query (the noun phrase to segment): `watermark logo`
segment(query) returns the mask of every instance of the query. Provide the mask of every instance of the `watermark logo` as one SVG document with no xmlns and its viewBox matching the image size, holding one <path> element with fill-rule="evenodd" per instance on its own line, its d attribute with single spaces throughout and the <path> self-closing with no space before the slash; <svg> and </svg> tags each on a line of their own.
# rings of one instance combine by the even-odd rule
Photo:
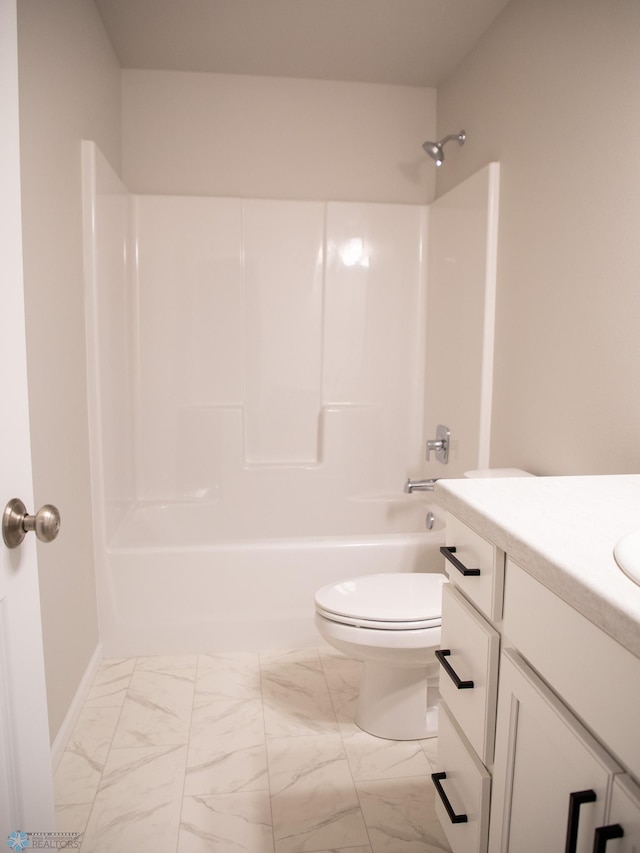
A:
<svg viewBox="0 0 640 853">
<path fill-rule="evenodd" d="M 16 851 L 21 851 L 32 845 L 27 834 L 21 831 L 17 831 L 11 833 L 8 837 L 7 844 L 10 849 Z"/>
<path fill-rule="evenodd" d="M 34 832 L 14 831 L 8 836 L 7 843 L 8 847 L 14 851 L 22 851 L 28 848 L 35 849 L 71 849 L 80 847 L 81 839 L 81 833 L 75 832 Z"/>
</svg>

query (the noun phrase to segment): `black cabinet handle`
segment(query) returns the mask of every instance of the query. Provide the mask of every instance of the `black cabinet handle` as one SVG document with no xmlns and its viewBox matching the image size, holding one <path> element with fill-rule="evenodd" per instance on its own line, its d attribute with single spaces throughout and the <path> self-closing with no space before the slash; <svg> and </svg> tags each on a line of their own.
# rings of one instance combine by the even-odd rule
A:
<svg viewBox="0 0 640 853">
<path fill-rule="evenodd" d="M 578 829 L 580 813 L 580 809 L 583 804 L 596 801 L 596 793 L 591 789 L 581 791 L 571 792 L 569 806 L 565 853 L 576 853 L 577 845 Z"/>
<path fill-rule="evenodd" d="M 456 814 L 442 786 L 441 781 L 446 779 L 446 772 L 440 772 L 431 774 L 432 781 L 452 823 L 465 823 L 469 820 L 466 814 Z"/>
<path fill-rule="evenodd" d="M 446 659 L 451 653 L 451 649 L 443 649 L 439 650 L 435 650 L 435 655 L 440 663 L 455 685 L 459 689 L 470 689 L 474 687 L 474 683 L 473 680 L 462 680 L 455 671 L 451 665 Z"/>
<path fill-rule="evenodd" d="M 624 835 L 623 827 L 619 824 L 614 824 L 596 828 L 595 832 L 594 841 L 593 853 L 605 853 L 607 842 L 613 839 L 622 838 Z"/>
<path fill-rule="evenodd" d="M 459 572 L 465 576 L 480 576 L 480 568 L 468 568 L 459 560 L 453 556 L 456 551 L 456 547 L 444 546 L 440 548 L 440 552 Z"/>
</svg>

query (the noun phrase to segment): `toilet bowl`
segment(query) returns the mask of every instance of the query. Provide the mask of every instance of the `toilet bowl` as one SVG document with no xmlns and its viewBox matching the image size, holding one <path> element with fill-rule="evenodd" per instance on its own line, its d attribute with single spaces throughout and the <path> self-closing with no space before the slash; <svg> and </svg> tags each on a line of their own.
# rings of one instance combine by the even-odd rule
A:
<svg viewBox="0 0 640 853">
<path fill-rule="evenodd" d="M 398 740 L 428 738 L 437 735 L 438 667 L 434 651 L 440 644 L 442 585 L 448 580 L 443 573 L 388 573 L 353 578 L 321 588 L 315 595 L 316 610 L 315 623 L 320 634 L 326 642 L 349 656 L 364 662 L 363 673 L 358 699 L 355 721 L 362 730 L 379 737 Z"/>
<path fill-rule="evenodd" d="M 437 735 L 438 678 L 439 669 L 434 653 L 440 642 L 442 585 L 448 580 L 446 574 L 417 572 L 368 575 L 325 586 L 316 593 L 315 627 L 326 642 L 347 655 L 363 662 L 363 674 L 358 698 L 355 722 L 362 730 L 379 737 L 398 740 L 431 738 Z M 532 475 L 519 468 L 468 471 L 464 477 L 527 477 Z"/>
</svg>

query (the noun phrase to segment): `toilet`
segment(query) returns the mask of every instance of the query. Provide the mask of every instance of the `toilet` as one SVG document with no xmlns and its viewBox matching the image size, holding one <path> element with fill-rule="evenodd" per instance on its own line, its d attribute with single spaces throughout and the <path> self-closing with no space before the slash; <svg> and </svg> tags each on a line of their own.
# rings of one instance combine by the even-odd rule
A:
<svg viewBox="0 0 640 853">
<path fill-rule="evenodd" d="M 448 579 L 444 573 L 394 572 L 355 577 L 324 586 L 315 593 L 315 624 L 319 633 L 327 643 L 347 655 L 363 662 L 363 672 L 354 722 L 363 730 L 378 737 L 396 740 L 425 739 L 437 736 L 439 666 L 433 652 L 440 646 L 442 586 Z M 533 476 L 519 469 L 492 469 L 466 472 L 465 477 L 512 477 Z"/>
<path fill-rule="evenodd" d="M 443 573 L 386 573 L 353 578 L 321 588 L 315 595 L 316 608 L 315 625 L 324 640 L 347 655 L 364 663 L 355 721 L 362 730 L 379 737 L 398 740 L 428 738 L 437 735 L 437 686 L 438 666 L 433 651 L 440 645 L 442 585 L 448 580 Z"/>
</svg>

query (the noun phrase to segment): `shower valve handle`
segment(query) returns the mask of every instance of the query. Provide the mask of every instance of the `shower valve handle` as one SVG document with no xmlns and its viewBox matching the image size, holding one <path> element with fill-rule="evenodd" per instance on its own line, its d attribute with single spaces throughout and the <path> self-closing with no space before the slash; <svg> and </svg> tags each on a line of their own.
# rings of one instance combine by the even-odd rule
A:
<svg viewBox="0 0 640 853">
<path fill-rule="evenodd" d="M 449 451 L 450 439 L 450 430 L 445 425 L 437 425 L 436 438 L 427 440 L 426 445 L 426 460 L 429 461 L 431 452 L 434 451 L 436 459 L 444 464 L 447 464 Z"/>
</svg>

